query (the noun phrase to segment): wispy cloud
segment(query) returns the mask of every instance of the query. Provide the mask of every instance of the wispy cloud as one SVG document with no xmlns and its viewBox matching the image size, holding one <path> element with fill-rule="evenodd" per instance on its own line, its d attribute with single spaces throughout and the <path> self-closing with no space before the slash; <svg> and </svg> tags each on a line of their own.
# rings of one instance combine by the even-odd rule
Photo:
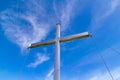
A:
<svg viewBox="0 0 120 80">
<path fill-rule="evenodd" d="M 102 14 L 101 19 L 107 17 L 113 13 L 120 4 L 120 0 L 113 0 L 109 2 L 109 4 L 108 8 L 105 12 L 104 14 L 103 12 L 103 16 Z"/>
<path fill-rule="evenodd" d="M 114 48 L 115 50 L 119 47 L 120 43 L 120 42 L 117 43 L 113 45 L 110 45 L 106 46 L 103 44 L 101 44 L 101 46 L 107 47 L 103 50 L 102 48 L 102 51 L 100 46 L 99 47 L 97 43 L 97 45 L 99 49 L 98 48 L 96 52 L 95 50 L 93 51 L 92 49 L 92 52 L 88 52 L 90 53 L 86 55 L 81 57 L 79 60 L 79 61 L 73 68 L 72 66 L 72 71 L 75 72 L 77 71 L 75 70 L 91 65 L 96 65 L 96 67 L 99 63 L 100 64 L 102 65 L 100 66 L 97 67 L 102 68 L 103 63 L 101 58 L 100 55 L 103 55 L 104 58 L 106 63 L 112 67 L 113 69 L 113 66 L 118 64 L 116 61 L 118 60 L 120 56 L 118 55 L 120 54 L 115 51 L 114 52 Z M 91 58 L 89 61 L 89 56 Z M 114 61 L 114 63 L 110 63 L 113 61 Z M 102 61 L 102 64 L 101 63 Z"/>
<path fill-rule="evenodd" d="M 111 78 L 109 74 L 107 73 L 109 72 L 97 72 L 94 74 L 93 72 L 93 76 L 92 76 L 88 79 L 86 80 L 111 80 Z M 119 71 L 120 73 L 120 68 L 117 68 L 111 71 L 113 76 L 115 80 L 120 80 L 120 76 Z"/>
<path fill-rule="evenodd" d="M 79 75 L 76 74 L 76 76 L 68 76 L 63 79 L 64 80 L 68 79 L 71 80 L 81 80 L 79 79 L 86 80 L 112 80 L 110 76 L 107 71 L 99 69 L 100 70 L 94 70 L 91 72 L 85 74 L 81 74 L 81 77 L 79 73 Z M 114 80 L 120 80 L 120 73 L 119 75 L 120 71 L 120 67 L 119 67 L 112 69 L 111 72 L 114 78 Z"/>
<path fill-rule="evenodd" d="M 17 17 L 14 15 L 14 17 L 12 16 L 5 16 L 4 18 L 5 22 L 2 23 L 4 31 L 5 31 L 5 33 L 9 39 L 13 41 L 13 42 L 18 44 L 21 48 L 25 48 L 26 47 L 31 43 L 37 42 L 43 39 L 44 39 L 44 38 L 47 34 L 48 31 L 44 28 L 42 27 L 44 26 L 48 27 L 48 25 L 44 23 L 40 24 L 37 22 L 36 21 L 35 17 L 31 16 L 27 16 L 26 19 L 22 17 L 23 18 L 19 17 L 22 19 L 23 19 L 29 22 L 30 25 L 25 25 L 14 20 L 17 20 L 13 18 Z M 11 17 L 11 22 L 10 20 Z"/>
<path fill-rule="evenodd" d="M 103 27 L 101 27 L 102 22 L 106 20 L 106 18 L 107 18 L 112 14 L 113 14 L 116 9 L 117 11 L 117 9 L 120 5 L 120 0 L 111 0 L 107 1 L 108 0 L 104 1 L 95 1 L 95 4 L 97 4 L 97 7 L 96 5 L 92 7 L 94 7 L 92 11 L 92 20 L 90 30 L 94 30 L 95 31 Z"/>
<path fill-rule="evenodd" d="M 38 66 L 44 62 L 49 60 L 50 59 L 47 55 L 43 54 L 37 53 L 35 62 L 29 64 L 28 67 L 36 68 Z"/>
<path fill-rule="evenodd" d="M 76 0 L 66 0 L 66 2 L 62 2 L 63 5 L 57 5 L 57 4 L 54 0 L 53 3 L 54 3 L 53 7 L 54 11 L 51 10 L 51 14 L 49 14 L 47 9 L 46 6 L 48 7 L 48 5 L 44 4 L 44 1 L 35 0 L 37 1 L 29 0 L 26 2 L 27 1 L 22 0 L 15 6 L 0 13 L 0 19 L 2 27 L 2 28 L 7 36 L 12 42 L 17 44 L 23 49 L 27 47 L 28 47 L 29 44 L 41 41 L 42 40 L 46 37 L 48 32 L 55 27 L 51 27 L 53 22 L 55 22 L 56 25 L 56 17 L 54 12 L 56 12 L 57 16 L 58 16 L 61 23 L 63 27 L 62 26 L 62 30 L 65 30 L 67 27 L 73 14 L 74 14 L 74 7 Z"/>
<path fill-rule="evenodd" d="M 17 44 L 23 49 L 27 47 L 28 47 L 29 44 L 41 41 L 43 39 L 47 36 L 47 34 L 50 30 L 52 28 L 48 28 L 50 27 L 50 22 L 47 21 L 50 16 L 49 17 L 46 11 L 45 12 L 43 5 L 42 7 L 42 3 L 40 6 L 40 2 L 39 0 L 33 1 L 34 0 L 30 0 L 26 2 L 25 1 L 21 2 L 25 4 L 20 5 L 21 3 L 19 5 L 19 7 L 9 9 L 4 11 L 0 13 L 0 17 L 2 28 L 4 31 L 6 36 L 13 42 Z M 22 7 L 23 5 L 24 7 L 24 8 Z"/>
<path fill-rule="evenodd" d="M 53 80 L 53 77 L 54 69 L 51 69 L 47 75 L 45 79 L 46 80 Z"/>
<path fill-rule="evenodd" d="M 70 21 L 75 13 L 74 12 L 75 8 L 74 10 L 75 6 L 77 0 L 65 0 L 67 1 L 62 4 L 58 6 L 55 2 L 55 0 L 54 1 L 53 5 L 55 13 L 59 21 L 60 21 L 62 25 L 62 29 L 63 31 L 68 28 L 68 26 L 70 22 Z M 59 6 L 60 6 L 60 7 L 59 8 Z"/>
</svg>

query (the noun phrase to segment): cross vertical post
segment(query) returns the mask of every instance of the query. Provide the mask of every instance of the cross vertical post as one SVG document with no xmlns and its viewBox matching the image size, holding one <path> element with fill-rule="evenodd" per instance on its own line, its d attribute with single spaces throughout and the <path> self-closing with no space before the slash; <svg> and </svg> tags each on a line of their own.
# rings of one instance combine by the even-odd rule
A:
<svg viewBox="0 0 120 80">
<path fill-rule="evenodd" d="M 56 24 L 57 29 L 56 32 L 56 41 L 55 39 L 56 43 L 55 42 L 56 45 L 55 57 L 54 64 L 54 80 L 60 80 L 60 24 L 58 24 L 60 23 Z"/>
</svg>

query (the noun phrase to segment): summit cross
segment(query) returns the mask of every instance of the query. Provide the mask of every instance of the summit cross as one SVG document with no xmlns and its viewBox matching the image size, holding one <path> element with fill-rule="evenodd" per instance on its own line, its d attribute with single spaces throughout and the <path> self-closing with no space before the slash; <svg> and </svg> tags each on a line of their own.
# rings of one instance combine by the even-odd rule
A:
<svg viewBox="0 0 120 80">
<path fill-rule="evenodd" d="M 55 44 L 56 48 L 55 49 L 54 64 L 54 80 L 60 80 L 60 43 L 74 40 L 78 39 L 83 38 L 89 37 L 91 35 L 87 32 L 85 32 L 73 35 L 62 38 L 60 38 L 60 24 L 58 24 L 60 23 L 56 24 L 57 29 L 56 32 L 56 39 L 54 40 L 41 43 L 42 42 L 36 43 L 31 44 L 28 48 L 35 48 L 44 46 L 48 45 Z"/>
</svg>

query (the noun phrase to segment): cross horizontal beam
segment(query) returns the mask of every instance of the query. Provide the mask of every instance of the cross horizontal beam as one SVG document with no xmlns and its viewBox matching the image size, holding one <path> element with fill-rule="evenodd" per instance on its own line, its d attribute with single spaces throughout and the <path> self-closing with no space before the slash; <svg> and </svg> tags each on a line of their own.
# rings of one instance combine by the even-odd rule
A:
<svg viewBox="0 0 120 80">
<path fill-rule="evenodd" d="M 91 35 L 87 32 L 83 32 L 85 33 L 81 33 L 70 36 L 62 38 L 61 40 L 60 38 L 60 42 L 65 42 L 78 39 L 88 37 Z M 42 42 L 36 43 L 31 44 L 28 48 L 34 48 L 38 47 L 43 46 L 54 44 L 55 44 L 55 40 L 50 41 L 46 42 L 40 43 Z"/>
</svg>

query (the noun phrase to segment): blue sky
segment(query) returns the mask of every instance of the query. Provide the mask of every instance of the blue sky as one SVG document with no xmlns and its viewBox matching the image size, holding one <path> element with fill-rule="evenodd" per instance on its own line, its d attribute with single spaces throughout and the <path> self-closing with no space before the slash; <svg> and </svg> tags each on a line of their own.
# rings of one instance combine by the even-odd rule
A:
<svg viewBox="0 0 120 80">
<path fill-rule="evenodd" d="M 119 28 L 120 22 L 120 0 L 97 0 L 93 1 L 87 0 L 26 0 L 0 0 L 0 57 L 0 79 L 3 80 L 53 80 L 54 64 L 54 53 L 55 45 L 40 47 L 35 49 L 27 50 L 26 48 L 32 43 L 45 41 L 54 39 L 56 30 L 56 23 L 61 22 L 61 38 L 68 35 L 75 34 L 87 31 L 91 33 L 95 37 L 95 41 L 90 38 L 86 38 L 74 41 L 63 43 L 61 45 L 61 80 L 111 80 L 111 79 L 99 55 L 100 53 L 103 55 L 106 62 L 110 68 L 111 72 L 116 80 L 120 80 L 120 55 L 108 47 L 101 43 L 105 42 L 115 49 L 119 51 L 120 45 L 120 37 L 119 39 L 120 31 L 120 26 Z M 94 42 L 98 45 L 99 49 L 96 49 Z"/>
</svg>

